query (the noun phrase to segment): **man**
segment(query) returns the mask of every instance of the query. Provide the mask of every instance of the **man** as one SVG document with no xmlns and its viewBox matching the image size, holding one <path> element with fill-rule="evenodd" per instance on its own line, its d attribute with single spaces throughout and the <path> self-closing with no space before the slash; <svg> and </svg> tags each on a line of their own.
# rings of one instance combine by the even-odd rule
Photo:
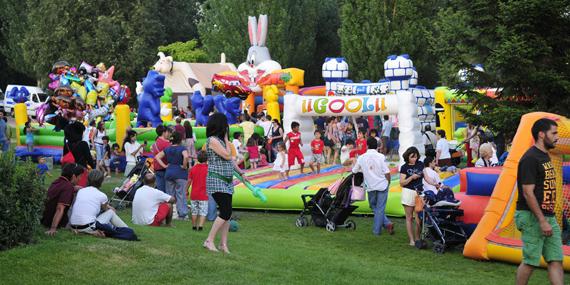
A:
<svg viewBox="0 0 570 285">
<path fill-rule="evenodd" d="M 366 135 L 368 133 L 369 125 L 367 118 L 360 116 L 362 117 L 358 117 L 355 121 L 356 121 L 357 130 L 364 130 L 364 134 Z"/>
<path fill-rule="evenodd" d="M 176 202 L 175 198 L 155 188 L 155 176 L 151 173 L 146 173 L 143 179 L 144 185 L 136 191 L 132 205 L 132 222 L 135 224 L 142 225 L 161 226 L 164 222 L 166 226 L 170 226 L 172 220 L 173 208 L 172 204 Z"/>
<path fill-rule="evenodd" d="M 353 173 L 362 172 L 363 175 L 370 206 L 374 213 L 373 232 L 374 235 L 380 235 L 382 227 L 386 228 L 390 234 L 394 233 L 393 225 L 385 214 L 385 210 L 388 194 L 390 178 L 390 170 L 385 160 L 385 156 L 377 151 L 378 144 L 375 138 L 369 137 L 367 140 L 367 144 L 368 150 L 363 155 L 359 156 L 352 170 Z"/>
<path fill-rule="evenodd" d="M 424 139 L 425 155 L 435 157 L 435 151 L 437 139 L 435 134 L 432 132 L 431 127 L 430 125 L 426 125 L 424 131 L 423 137 Z"/>
<path fill-rule="evenodd" d="M 5 120 L 5 115 L 4 110 L 0 111 L 0 151 L 4 152 L 8 151 L 10 143 L 10 140 L 8 134 L 8 130 L 9 126 L 7 124 Z"/>
<path fill-rule="evenodd" d="M 186 133 L 185 128 L 182 126 L 181 121 L 182 123 L 182 119 L 181 117 L 177 117 L 175 121 L 176 123 L 176 125 L 174 127 L 174 131 L 179 133 L 181 137 L 183 140 L 184 141 L 186 137 Z"/>
<path fill-rule="evenodd" d="M 241 115 L 243 119 L 241 124 L 239 125 L 242 127 L 243 131 L 243 138 L 244 143 L 248 143 L 247 142 L 254 132 L 255 126 L 255 125 L 251 120 L 251 116 L 250 116 L 246 113 L 245 113 Z"/>
<path fill-rule="evenodd" d="M 154 144 L 152 145 L 151 150 L 154 156 L 161 152 L 168 147 L 172 145 L 169 140 L 172 132 L 171 132 L 170 128 L 166 127 L 162 125 L 160 125 L 156 128 L 156 132 L 159 136 Z M 165 168 L 164 168 L 155 160 L 153 163 L 153 168 L 155 172 L 156 178 L 156 188 L 161 191 L 166 192 Z M 166 158 L 162 159 L 162 161 L 166 165 Z"/>
<path fill-rule="evenodd" d="M 257 123 L 260 126 L 264 129 L 264 136 L 268 138 L 269 134 L 272 124 L 272 119 L 270 115 L 266 115 L 264 116 L 262 115 Z"/>
<path fill-rule="evenodd" d="M 435 158 L 436 165 L 441 166 L 439 167 L 446 166 L 451 166 L 452 164 L 451 159 L 451 155 L 449 149 L 449 143 L 446 138 L 446 134 L 444 130 L 438 130 L 437 132 L 436 155 L 436 160 Z"/>
<path fill-rule="evenodd" d="M 563 257 L 561 232 L 554 213 L 557 195 L 556 182 L 556 173 L 547 151 L 555 148 L 558 139 L 557 124 L 552 120 L 544 118 L 535 122 L 531 130 L 535 143 L 522 157 L 519 162 L 517 176 L 518 198 L 515 215 L 516 226 L 521 232 L 521 238 L 523 242 L 523 259 L 517 271 L 516 284 L 527 284 L 534 268 L 540 266 L 541 255 L 548 264 L 548 274 L 551 284 L 563 284 L 564 274 L 562 264 Z"/>
<path fill-rule="evenodd" d="M 54 181 L 52 183 L 48 189 L 47 196 L 41 221 L 42 225 L 50 229 L 44 233 L 53 237 L 56 233 L 58 228 L 65 227 L 68 222 L 68 210 L 72 204 L 75 193 L 75 189 L 74 187 L 78 182 L 80 177 L 84 170 L 79 164 L 66 164 L 62 169 L 61 176 Z"/>
<path fill-rule="evenodd" d="M 104 237 L 108 235 L 112 236 L 112 232 L 116 227 L 125 228 L 129 228 L 114 211 L 113 207 L 109 206 L 107 196 L 99 190 L 104 180 L 104 173 L 98 170 L 92 170 L 88 176 L 88 187 L 83 188 L 78 191 L 71 212 L 70 223 L 72 228 L 77 232 L 90 234 L 101 237 Z M 104 212 L 100 214 L 101 210 Z"/>
<path fill-rule="evenodd" d="M 391 121 L 390 120 L 388 115 L 384 115 L 384 119 L 382 122 L 381 141 L 382 139 L 382 153 L 387 156 L 388 150 L 389 152 L 388 145 L 390 140 L 390 136 L 393 125 Z"/>
</svg>

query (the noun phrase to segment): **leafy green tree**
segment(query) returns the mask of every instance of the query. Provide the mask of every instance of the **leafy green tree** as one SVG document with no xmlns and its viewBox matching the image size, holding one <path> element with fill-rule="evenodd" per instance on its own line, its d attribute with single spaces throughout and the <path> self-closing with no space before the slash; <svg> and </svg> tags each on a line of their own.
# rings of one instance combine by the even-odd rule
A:
<svg viewBox="0 0 570 285">
<path fill-rule="evenodd" d="M 489 126 L 494 130 L 512 136 L 522 114 L 536 110 L 551 112 L 567 116 L 570 115 L 570 40 L 568 36 L 570 32 L 570 2 L 562 0 L 528 0 L 516 1 L 462 0 L 452 2 L 451 6 L 439 12 L 435 24 L 436 28 L 430 41 L 432 52 L 438 57 L 438 71 L 444 84 L 458 87 L 460 93 L 467 94 L 474 103 L 474 108 L 479 110 L 482 116 L 467 115 L 470 121 Z M 498 98 L 493 100 L 472 91 L 476 87 L 498 87 Z M 462 68 L 468 68 L 466 82 L 459 79 L 457 71 Z M 482 63 L 485 69 L 484 73 L 473 70 L 471 64 Z"/>
<path fill-rule="evenodd" d="M 375 81 L 384 77 L 383 63 L 388 55 L 405 53 L 410 55 L 419 74 L 421 85 L 433 86 L 437 80 L 437 75 L 435 71 L 435 59 L 427 48 L 427 38 L 433 28 L 432 22 L 443 2 L 438 0 L 420 1 L 404 0 L 400 1 L 390 0 L 347 0 L 342 2 L 340 13 L 341 24 L 339 33 L 341 42 L 342 55 L 346 58 L 349 65 L 351 79 L 356 80 L 368 79 Z"/>
<path fill-rule="evenodd" d="M 159 46 L 158 49 L 159 51 L 164 53 L 173 57 L 174 61 L 191 62 L 207 62 L 207 56 L 206 52 L 201 49 L 197 47 L 198 41 L 194 39 L 186 42 L 175 42 L 165 46 Z"/>
<path fill-rule="evenodd" d="M 267 39 L 266 43 L 272 58 L 284 67 L 296 67 L 306 70 L 306 84 L 322 84 L 321 68 L 325 56 L 338 56 L 339 46 L 336 34 L 339 24 L 336 1 L 332 0 L 319 1 L 313 0 L 304 1 L 300 0 L 227 1 L 221 0 L 207 0 L 202 7 L 203 14 L 198 27 L 200 38 L 211 61 L 218 61 L 221 53 L 225 53 L 228 61 L 238 64 L 245 62 L 249 46 L 247 16 L 257 16 L 261 14 L 267 14 L 269 18 Z M 325 54 L 329 52 L 333 54 Z"/>
</svg>

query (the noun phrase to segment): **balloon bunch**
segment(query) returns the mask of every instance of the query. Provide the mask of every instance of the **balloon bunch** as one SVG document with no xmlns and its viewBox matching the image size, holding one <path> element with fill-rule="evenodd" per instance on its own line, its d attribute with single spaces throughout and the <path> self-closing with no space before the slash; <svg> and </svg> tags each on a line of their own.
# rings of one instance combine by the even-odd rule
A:
<svg viewBox="0 0 570 285">
<path fill-rule="evenodd" d="M 125 104 L 129 101 L 131 94 L 129 89 L 126 85 L 122 85 L 113 79 L 114 71 L 114 65 L 107 69 L 104 63 L 93 66 L 86 62 L 82 62 L 78 68 L 74 67 L 66 61 L 58 61 L 52 67 L 49 77 L 51 81 L 48 86 L 54 93 L 47 102 L 36 110 L 37 119 L 40 124 L 47 122 L 56 125 L 56 129 L 61 129 L 71 120 L 90 120 L 97 117 L 101 117 L 105 118 L 115 104 Z"/>
</svg>

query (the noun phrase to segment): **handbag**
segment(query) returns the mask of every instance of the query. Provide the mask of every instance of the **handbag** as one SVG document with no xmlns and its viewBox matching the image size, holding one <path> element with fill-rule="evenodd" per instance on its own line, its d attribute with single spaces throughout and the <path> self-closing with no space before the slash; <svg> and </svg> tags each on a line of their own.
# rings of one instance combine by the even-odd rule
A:
<svg viewBox="0 0 570 285">
<path fill-rule="evenodd" d="M 66 145 L 68 152 L 62 157 L 60 161 L 62 166 L 63 165 L 72 163 L 76 163 L 75 158 L 70 148 L 69 149 L 69 145 Z"/>
<path fill-rule="evenodd" d="M 354 175 L 352 178 L 351 198 L 352 201 L 364 201 L 365 199 L 365 191 L 363 187 L 361 186 L 355 186 L 354 183 Z"/>
<path fill-rule="evenodd" d="M 418 213 L 423 211 L 424 205 L 425 203 L 422 197 L 418 194 L 415 198 L 415 204 L 414 211 Z"/>
</svg>

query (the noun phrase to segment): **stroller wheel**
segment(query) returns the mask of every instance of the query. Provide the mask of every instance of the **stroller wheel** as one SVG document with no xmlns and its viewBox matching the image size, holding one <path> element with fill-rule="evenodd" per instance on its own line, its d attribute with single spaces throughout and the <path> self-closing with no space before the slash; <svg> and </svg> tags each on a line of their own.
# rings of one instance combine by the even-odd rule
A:
<svg viewBox="0 0 570 285">
<path fill-rule="evenodd" d="M 303 217 L 300 217 L 296 220 L 295 225 L 298 227 L 304 227 L 308 226 L 308 221 L 306 217 L 302 216 Z"/>
<path fill-rule="evenodd" d="M 347 220 L 346 223 L 346 228 L 352 230 L 356 230 L 356 224 L 355 222 L 351 220 Z"/>
<path fill-rule="evenodd" d="M 439 241 L 437 241 L 433 243 L 433 251 L 438 254 L 443 254 L 445 251 L 445 245 Z"/>
<path fill-rule="evenodd" d="M 327 222 L 326 226 L 326 230 L 332 232 L 334 232 L 336 230 L 336 226 L 334 222 L 328 221 L 330 222 Z"/>
</svg>

